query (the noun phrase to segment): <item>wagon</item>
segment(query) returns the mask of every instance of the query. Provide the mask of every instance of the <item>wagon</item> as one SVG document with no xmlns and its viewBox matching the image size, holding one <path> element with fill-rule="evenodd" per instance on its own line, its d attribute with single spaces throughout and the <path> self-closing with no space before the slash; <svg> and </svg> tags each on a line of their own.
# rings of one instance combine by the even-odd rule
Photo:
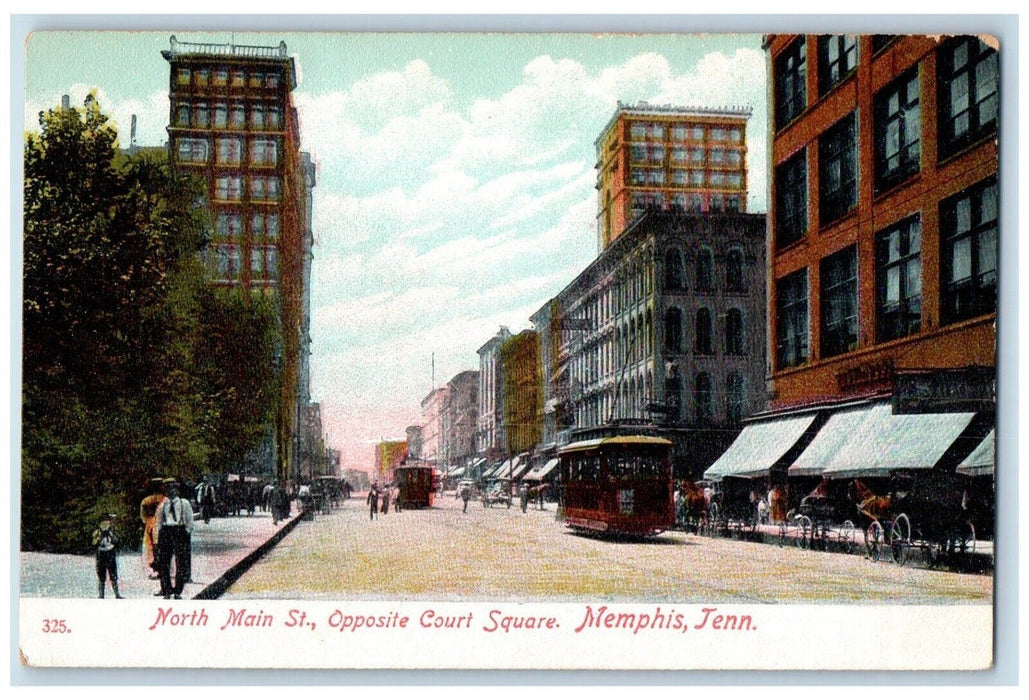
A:
<svg viewBox="0 0 1029 700">
<path fill-rule="evenodd" d="M 896 564 L 904 565 L 914 551 L 921 554 L 930 566 L 943 565 L 966 569 L 970 567 L 975 556 L 976 534 L 972 507 L 965 477 L 958 474 L 933 470 L 918 473 L 900 472 L 891 475 L 885 496 L 876 495 L 861 482 L 855 479 L 853 489 L 860 499 L 859 508 L 868 519 L 865 535 L 866 549 L 870 559 L 877 561 L 888 555 Z"/>
<path fill-rule="evenodd" d="M 797 510 L 791 511 L 786 521 L 780 524 L 779 541 L 780 545 L 790 542 L 803 549 L 812 548 L 827 550 L 833 549 L 849 554 L 854 552 L 857 546 L 857 528 L 853 519 L 855 507 L 850 501 L 840 495 L 838 487 L 834 487 L 828 480 L 824 480 L 802 499 Z"/>
</svg>

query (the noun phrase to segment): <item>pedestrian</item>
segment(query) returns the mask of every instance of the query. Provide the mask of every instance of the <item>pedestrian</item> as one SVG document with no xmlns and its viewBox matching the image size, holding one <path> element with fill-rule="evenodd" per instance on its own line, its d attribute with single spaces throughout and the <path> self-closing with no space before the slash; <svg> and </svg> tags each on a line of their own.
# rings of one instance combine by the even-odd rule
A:
<svg viewBox="0 0 1029 700">
<path fill-rule="evenodd" d="M 528 500 L 528 488 L 524 481 L 519 484 L 518 490 L 521 508 L 523 513 L 527 512 Z"/>
<path fill-rule="evenodd" d="M 471 490 L 470 485 L 466 483 L 461 485 L 460 490 L 460 495 L 463 501 L 463 513 L 467 512 L 468 505 L 471 495 Z"/>
<path fill-rule="evenodd" d="M 185 584 L 189 577 L 189 559 L 190 537 L 193 527 L 193 513 L 188 499 L 179 498 L 179 483 L 173 479 L 166 479 L 165 486 L 167 498 L 162 504 L 157 520 L 156 534 L 161 588 L 159 595 L 167 599 L 171 597 L 180 600 Z M 171 575 L 171 569 L 173 558 L 175 567 L 174 584 Z"/>
<path fill-rule="evenodd" d="M 205 524 L 209 524 L 216 508 L 216 494 L 213 484 L 209 482 L 206 476 L 204 476 L 197 488 L 197 502 L 203 519 Z"/>
<path fill-rule="evenodd" d="M 545 493 L 548 488 L 546 484 L 540 484 L 537 488 L 536 493 L 537 491 L 538 506 L 539 510 L 543 511 L 547 509 L 545 509 Z"/>
<path fill-rule="evenodd" d="M 388 513 L 390 502 L 391 488 L 389 484 L 385 484 L 380 495 L 381 503 L 381 513 L 386 514 Z"/>
<path fill-rule="evenodd" d="M 155 532 L 157 516 L 165 497 L 162 480 L 158 478 L 150 479 L 147 489 L 147 495 L 141 500 L 139 515 L 144 527 L 142 550 L 142 560 L 145 573 L 149 579 L 155 580 L 159 578 L 158 570 L 156 536 Z"/>
<path fill-rule="evenodd" d="M 117 561 L 117 548 L 120 541 L 112 525 L 115 514 L 107 514 L 93 533 L 92 541 L 96 554 L 96 571 L 98 579 L 98 597 L 102 599 L 105 595 L 106 579 L 110 578 L 112 589 L 117 599 L 122 599 L 118 586 Z"/>
<path fill-rule="evenodd" d="M 267 512 L 271 511 L 271 504 L 272 494 L 275 487 L 271 484 L 266 484 L 262 490 L 262 512 Z"/>
<path fill-rule="evenodd" d="M 378 501 L 378 488 L 377 484 L 373 484 L 369 490 L 367 501 L 370 507 L 370 520 L 375 520 L 379 506 Z"/>
<path fill-rule="evenodd" d="M 402 508 L 400 496 L 400 490 L 399 486 L 395 486 L 393 492 L 393 497 L 394 509 L 396 513 L 402 512 Z"/>
</svg>

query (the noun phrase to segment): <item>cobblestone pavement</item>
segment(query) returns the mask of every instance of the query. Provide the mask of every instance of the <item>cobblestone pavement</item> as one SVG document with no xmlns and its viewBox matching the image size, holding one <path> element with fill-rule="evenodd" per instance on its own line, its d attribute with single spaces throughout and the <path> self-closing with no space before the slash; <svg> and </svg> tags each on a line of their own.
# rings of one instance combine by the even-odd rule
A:
<svg viewBox="0 0 1029 700">
<path fill-rule="evenodd" d="M 192 583 L 186 583 L 183 598 L 191 598 L 220 577 L 231 567 L 273 536 L 287 521 L 274 525 L 270 513 L 257 512 L 252 517 L 246 515 L 212 519 L 208 524 L 199 519 L 195 524 L 192 539 Z M 94 557 L 90 555 L 69 555 L 32 552 L 20 552 L 20 595 L 27 597 L 92 598 L 97 597 L 97 580 Z M 159 590 L 159 581 L 147 579 L 141 551 L 120 551 L 118 556 L 119 590 L 127 598 L 149 598 Z M 113 598 L 113 593 L 108 583 L 106 595 Z"/>
<path fill-rule="evenodd" d="M 869 561 L 862 556 L 815 551 L 672 532 L 648 541 L 613 541 L 575 535 L 555 519 L 555 504 L 523 513 L 518 506 L 486 508 L 474 501 L 464 513 L 452 493 L 437 499 L 432 509 L 391 512 L 372 521 L 360 493 L 332 514 L 305 521 L 229 589 L 223 598 L 390 600 L 602 601 L 911 604 L 990 603 L 994 577 Z"/>
</svg>

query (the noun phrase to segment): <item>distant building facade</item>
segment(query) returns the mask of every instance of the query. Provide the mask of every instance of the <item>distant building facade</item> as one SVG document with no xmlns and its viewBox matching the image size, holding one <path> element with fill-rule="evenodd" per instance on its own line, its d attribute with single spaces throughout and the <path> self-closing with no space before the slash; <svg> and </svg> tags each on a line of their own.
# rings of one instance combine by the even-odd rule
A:
<svg viewBox="0 0 1029 700">
<path fill-rule="evenodd" d="M 749 214 L 705 214 L 651 211 L 644 214 L 557 296 L 532 316 L 540 336 L 541 357 L 551 365 L 542 369 L 544 424 L 553 424 L 555 443 L 569 442 L 572 429 L 595 428 L 617 421 L 656 425 L 675 442 L 676 472 L 683 476 L 697 476 L 730 442 L 744 417 L 765 407 L 765 295 L 764 216 Z"/>
<path fill-rule="evenodd" d="M 507 327 L 501 327 L 497 334 L 478 349 L 479 361 L 479 397 L 478 426 L 476 442 L 477 452 L 491 460 L 507 453 L 506 434 L 503 419 L 503 410 L 504 404 L 502 367 L 500 359 L 500 348 L 512 335 Z"/>
<path fill-rule="evenodd" d="M 746 123 L 751 114 L 750 109 L 718 109 L 681 107 L 643 103 L 628 105 L 619 102 L 616 111 L 595 143 L 597 176 L 599 249 L 604 250 L 637 218 L 648 208 L 664 209 L 672 207 L 696 213 L 745 212 L 747 196 Z"/>
<path fill-rule="evenodd" d="M 510 338 L 502 344 L 500 352 L 504 389 L 504 423 L 506 427 L 507 445 L 511 454 L 517 454 L 534 449 L 541 444 L 543 416 L 540 355 L 540 335 L 534 330 L 525 330 Z"/>
<path fill-rule="evenodd" d="M 476 435 L 478 424 L 479 394 L 479 371 L 467 370 L 457 374 L 448 382 L 445 402 L 443 407 L 444 467 L 465 467 L 476 454 Z"/>
</svg>

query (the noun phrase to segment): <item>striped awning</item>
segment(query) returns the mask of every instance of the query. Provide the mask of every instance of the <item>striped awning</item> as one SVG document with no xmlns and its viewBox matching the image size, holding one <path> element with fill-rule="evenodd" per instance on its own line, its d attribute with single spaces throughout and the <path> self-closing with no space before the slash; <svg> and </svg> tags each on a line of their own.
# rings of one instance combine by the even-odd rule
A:
<svg viewBox="0 0 1029 700">
<path fill-rule="evenodd" d="M 898 470 L 932 469 L 947 450 L 968 426 L 974 416 L 972 413 L 894 414 L 888 402 L 869 407 L 867 417 L 827 461 L 822 473 L 829 478 L 845 478 L 887 476 Z"/>
<path fill-rule="evenodd" d="M 996 441 L 995 430 L 991 430 L 988 434 L 969 456 L 958 465 L 957 472 L 965 475 L 974 476 L 990 475 L 995 473 L 995 463 Z"/>
<path fill-rule="evenodd" d="M 871 415 L 871 405 L 865 405 L 846 408 L 834 413 L 822 427 L 808 446 L 788 469 L 789 476 L 814 476 L 821 475 L 825 467 L 841 448 Z"/>
<path fill-rule="evenodd" d="M 816 418 L 816 413 L 812 413 L 767 420 L 746 425 L 729 448 L 704 473 L 704 480 L 719 481 L 726 477 L 738 477 L 753 478 L 767 474 L 771 469 L 802 436 Z"/>
<path fill-rule="evenodd" d="M 553 471 L 561 461 L 557 458 L 553 458 L 544 463 L 542 463 L 530 471 L 524 478 L 527 480 L 541 480 Z"/>
</svg>

